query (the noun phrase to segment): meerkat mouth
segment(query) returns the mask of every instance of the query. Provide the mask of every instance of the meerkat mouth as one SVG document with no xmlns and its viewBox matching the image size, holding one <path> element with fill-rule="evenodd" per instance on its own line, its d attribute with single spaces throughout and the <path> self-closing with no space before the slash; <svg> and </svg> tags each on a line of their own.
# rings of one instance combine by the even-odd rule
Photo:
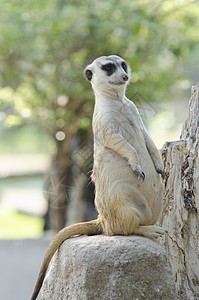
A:
<svg viewBox="0 0 199 300">
<path fill-rule="evenodd" d="M 108 81 L 109 84 L 116 85 L 123 85 L 127 83 L 123 81 L 120 82 Z"/>
</svg>

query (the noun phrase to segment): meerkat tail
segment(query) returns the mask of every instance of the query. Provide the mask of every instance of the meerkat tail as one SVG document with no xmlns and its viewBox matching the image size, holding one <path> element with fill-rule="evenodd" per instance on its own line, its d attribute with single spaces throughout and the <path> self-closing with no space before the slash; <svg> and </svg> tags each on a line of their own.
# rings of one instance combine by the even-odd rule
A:
<svg viewBox="0 0 199 300">
<path fill-rule="evenodd" d="M 74 236 L 79 235 L 84 235 L 101 234 L 102 230 L 101 225 L 99 219 L 98 219 L 87 222 L 77 223 L 78 224 L 71 225 L 62 229 L 62 230 L 57 233 L 50 243 L 45 254 L 43 262 L 41 267 L 40 270 L 36 284 L 32 295 L 31 300 L 35 300 L 37 297 L 43 283 L 45 275 L 52 257 L 61 244 L 67 239 Z"/>
</svg>

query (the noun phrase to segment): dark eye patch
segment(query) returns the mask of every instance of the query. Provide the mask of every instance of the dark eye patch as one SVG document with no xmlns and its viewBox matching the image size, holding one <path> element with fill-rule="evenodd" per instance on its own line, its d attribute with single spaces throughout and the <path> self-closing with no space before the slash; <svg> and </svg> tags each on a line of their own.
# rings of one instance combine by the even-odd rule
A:
<svg viewBox="0 0 199 300">
<path fill-rule="evenodd" d="M 116 65 L 113 63 L 108 63 L 106 64 L 101 66 L 101 69 L 105 71 L 107 76 L 111 76 L 116 70 Z"/>
<path fill-rule="evenodd" d="M 127 64 L 123 61 L 121 64 L 122 67 L 125 72 L 127 72 Z"/>
</svg>

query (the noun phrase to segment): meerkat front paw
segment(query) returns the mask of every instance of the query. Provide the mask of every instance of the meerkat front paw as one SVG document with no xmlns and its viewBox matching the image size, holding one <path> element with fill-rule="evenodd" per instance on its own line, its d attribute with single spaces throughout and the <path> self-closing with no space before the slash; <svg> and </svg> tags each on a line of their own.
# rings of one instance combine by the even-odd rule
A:
<svg viewBox="0 0 199 300">
<path fill-rule="evenodd" d="M 129 161 L 128 160 L 128 165 L 132 168 L 133 172 L 137 175 L 138 179 L 141 179 L 143 182 L 145 178 L 145 175 L 140 166 L 139 165 L 135 165 L 133 164 Z"/>
<path fill-rule="evenodd" d="M 159 173 L 160 174 L 163 180 L 164 180 L 165 177 L 164 168 L 162 164 L 163 163 L 158 162 L 154 163 L 155 167 L 155 168 L 158 174 Z"/>
<path fill-rule="evenodd" d="M 141 179 L 143 182 L 145 178 L 145 174 L 142 170 L 137 167 L 136 167 L 134 171 L 133 169 L 134 173 L 138 176 L 138 179 Z"/>
</svg>

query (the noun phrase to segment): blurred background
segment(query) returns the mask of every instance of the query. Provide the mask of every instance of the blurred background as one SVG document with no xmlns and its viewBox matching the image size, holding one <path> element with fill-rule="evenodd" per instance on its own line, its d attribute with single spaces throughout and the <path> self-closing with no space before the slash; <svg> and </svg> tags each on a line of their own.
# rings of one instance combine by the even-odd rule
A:
<svg viewBox="0 0 199 300">
<path fill-rule="evenodd" d="M 31 293 L 45 249 L 52 235 L 66 225 L 97 217 L 93 204 L 94 188 L 90 180 L 90 172 L 92 168 L 92 129 L 91 125 L 94 99 L 90 84 L 83 77 L 83 69 L 98 56 L 115 54 L 123 57 L 131 67 L 132 73 L 131 82 L 127 90 L 127 97 L 134 101 L 140 112 L 144 122 L 157 146 L 161 148 L 166 140 L 176 140 L 180 138 L 181 126 L 187 115 L 191 87 L 198 81 L 199 23 L 199 5 L 198 1 L 178 0 L 155 1 L 150 0 L 134 1 L 99 0 L 71 1 L 58 0 L 50 1 L 0 0 L 0 240 L 0 299 L 27 299 Z M 9 286 L 15 287 L 15 293 Z"/>
</svg>

